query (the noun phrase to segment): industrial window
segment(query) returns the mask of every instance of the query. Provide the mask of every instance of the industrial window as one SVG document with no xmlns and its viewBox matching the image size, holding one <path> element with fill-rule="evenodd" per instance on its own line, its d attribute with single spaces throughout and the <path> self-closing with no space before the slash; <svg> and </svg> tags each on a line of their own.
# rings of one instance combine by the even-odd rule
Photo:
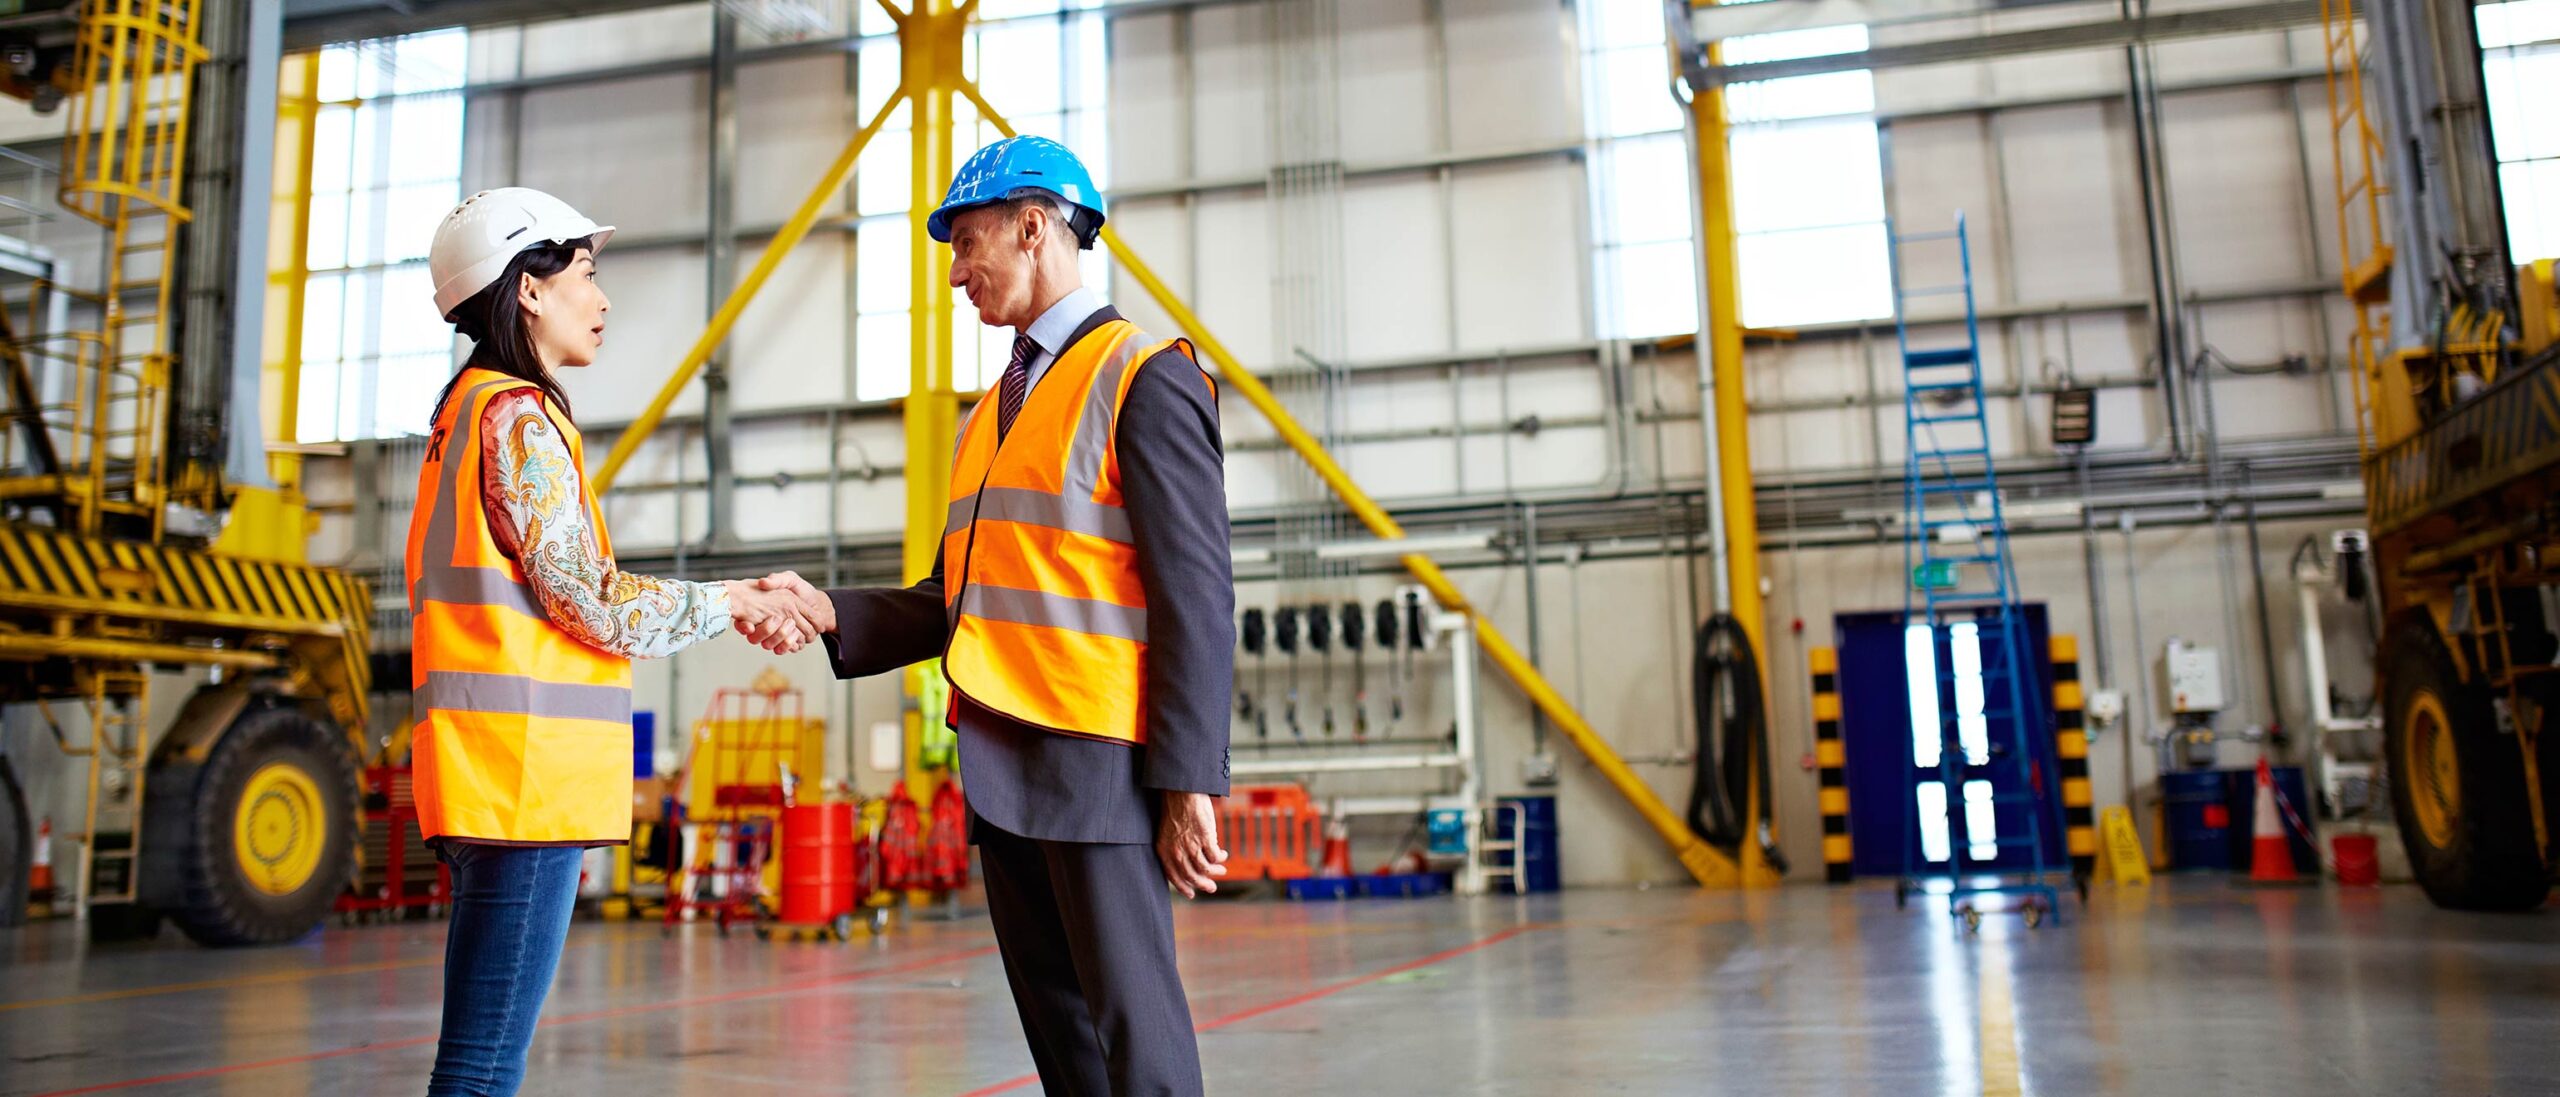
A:
<svg viewBox="0 0 2560 1097">
<path fill-rule="evenodd" d="M 1881 164 L 1876 135 L 1873 74 L 1860 70 L 1735 85 L 1727 89 L 1742 321 L 1749 326 L 1782 326 L 1882 317 L 1891 311 Z M 1669 96 L 1661 5 L 1643 0 L 1582 0 L 1588 121 L 1596 148 L 1593 163 L 1594 241 L 1602 336 L 1637 338 L 1696 330 L 1698 322 L 1692 204 L 1695 186 L 1679 109 Z M 1745 63 L 1858 51 L 1868 47 L 1865 27 L 1851 26 L 1739 37 L 1722 43 L 1725 63 Z"/>
<path fill-rule="evenodd" d="M 2492 133 L 2508 227 L 2510 255 L 2518 262 L 2560 257 L 2560 114 L 2548 108 L 2549 91 L 2560 86 L 2560 0 L 2520 0 L 2510 3 L 2486 4 L 2475 9 Z"/>
<path fill-rule="evenodd" d="M 424 305 L 432 295 L 425 260 L 434 229 L 459 197 L 467 34 L 458 29 L 325 48 L 322 53 L 312 168 L 312 198 L 296 438 L 308 443 L 425 433 L 432 398 L 451 373 L 453 332 Z"/>
<path fill-rule="evenodd" d="M 1076 10 L 1090 4 L 1049 0 L 983 0 L 980 23 L 971 33 L 963 62 L 988 100 L 1019 132 L 1055 138 L 1075 149 L 1107 192 L 1107 29 L 1103 14 Z M 911 235 L 906 217 L 911 187 L 911 106 L 901 105 L 865 152 L 857 171 L 855 396 L 859 400 L 893 399 L 908 393 L 911 377 Z M 963 343 L 954 363 L 954 385 L 963 391 L 993 387 L 1007 363 L 1012 335 L 982 326 L 964 293 L 955 293 L 955 327 Z M 901 53 L 894 36 L 866 40 L 859 58 L 858 112 L 865 121 L 898 88 Z M 963 99 L 955 99 L 954 156 L 959 159 L 1002 136 Z M 1108 262 L 1099 245 L 1085 256 L 1085 283 L 1105 292 L 1110 283 Z M 894 31 L 877 5 L 866 5 L 862 28 L 867 35 Z"/>
</svg>

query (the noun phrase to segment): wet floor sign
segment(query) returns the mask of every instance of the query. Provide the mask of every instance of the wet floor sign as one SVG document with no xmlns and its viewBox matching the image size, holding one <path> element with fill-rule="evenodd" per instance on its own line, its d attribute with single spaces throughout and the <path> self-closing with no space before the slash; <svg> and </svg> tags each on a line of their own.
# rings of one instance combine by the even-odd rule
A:
<svg viewBox="0 0 2560 1097">
<path fill-rule="evenodd" d="M 2106 808 L 2102 814 L 2100 826 L 2106 857 L 2107 876 L 2117 885 L 2148 884 L 2150 875 L 2147 860 L 2128 808 L 2120 805 Z"/>
</svg>

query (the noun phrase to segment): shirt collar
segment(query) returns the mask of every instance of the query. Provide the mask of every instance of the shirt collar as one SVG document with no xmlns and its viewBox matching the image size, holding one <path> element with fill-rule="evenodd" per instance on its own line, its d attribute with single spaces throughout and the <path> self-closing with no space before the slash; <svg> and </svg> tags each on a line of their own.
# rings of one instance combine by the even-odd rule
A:
<svg viewBox="0 0 2560 1097">
<path fill-rule="evenodd" d="M 1086 319 L 1103 307 L 1103 302 L 1090 288 L 1079 286 L 1057 301 L 1027 328 L 1022 331 L 1052 357 L 1062 354 L 1067 342 Z"/>
</svg>

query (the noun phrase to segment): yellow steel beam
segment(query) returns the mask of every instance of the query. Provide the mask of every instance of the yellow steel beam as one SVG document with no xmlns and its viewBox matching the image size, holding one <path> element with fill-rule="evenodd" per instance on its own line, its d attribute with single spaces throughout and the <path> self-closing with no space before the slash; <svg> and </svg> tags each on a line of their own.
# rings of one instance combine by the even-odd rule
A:
<svg viewBox="0 0 2560 1097">
<path fill-rule="evenodd" d="M 1733 886 L 1744 881 L 1740 867 L 1724 853 L 1700 839 L 1618 755 L 1489 619 L 1474 607 L 1431 558 L 1415 552 L 1399 560 L 1442 606 L 1468 614 L 1482 649 L 1662 837 L 1688 872 L 1703 886 Z M 1114 257 L 1213 362 L 1228 386 L 1261 412 L 1297 455 L 1306 461 L 1349 510 L 1380 540 L 1399 540 L 1406 536 L 1400 525 L 1361 488 L 1258 378 L 1245 369 L 1199 318 L 1106 223 L 1100 235 Z M 995 127 L 1009 136 L 1015 132 L 971 84 L 961 89 Z"/>
<path fill-rule="evenodd" d="M 150 621 L 173 625 L 330 638 L 344 637 L 349 626 L 345 621 L 305 619 L 279 615 L 217 611 L 194 604 L 153 604 L 109 595 L 93 596 L 66 595 L 24 590 L 0 590 L 0 610 L 22 610 L 34 613 L 76 616 L 102 616 Z"/>
<path fill-rule="evenodd" d="M 1695 137 L 1697 197 L 1700 204 L 1707 316 L 1701 318 L 1710 357 L 1712 408 L 1701 409 L 1715 420 L 1713 473 L 1717 478 L 1727 596 L 1725 609 L 1741 625 L 1758 657 L 1761 695 L 1769 696 L 1767 637 L 1743 376 L 1745 330 L 1739 314 L 1737 235 L 1733 211 L 1728 116 L 1722 87 L 1694 89 L 1689 109 Z M 1766 865 L 1757 833 L 1743 841 L 1744 878 L 1751 885 L 1774 884 L 1777 874 Z M 1767 767 L 1754 763 L 1745 819 L 1756 822 L 1769 790 L 1760 787 L 1757 775 Z M 1720 63 L 1720 45 L 1708 44 L 1709 64 Z"/>
<path fill-rule="evenodd" d="M 112 639 L 89 636 L 59 636 L 0 632 L 0 661 L 41 661 L 54 658 L 83 659 L 125 663 L 216 665 L 245 668 L 267 668 L 277 664 L 275 655 L 255 650 L 207 647 L 172 643 Z"/>
<path fill-rule="evenodd" d="M 949 250 L 931 241 L 928 217 L 946 193 L 955 167 L 953 90 L 966 81 L 964 44 L 976 4 L 955 7 L 950 0 L 914 0 L 898 20 L 903 94 L 911 104 L 910 121 L 910 387 L 904 402 L 906 523 L 901 561 L 909 584 L 928 576 L 940 546 L 949 492 L 949 463 L 959 418 L 954 364 L 959 340 L 953 329 L 954 307 Z M 909 793 L 920 802 L 929 802 L 942 778 L 924 763 L 924 739 L 928 730 L 922 705 L 909 704 L 904 719 L 904 773 Z M 919 663 L 903 675 L 908 698 L 925 696 L 927 665 Z"/>
<path fill-rule="evenodd" d="M 893 94 L 876 115 L 852 138 L 784 226 L 766 246 L 757 263 L 731 293 L 642 415 L 619 435 L 602 469 L 591 478 L 592 491 L 599 495 L 605 493 L 641 443 L 656 429 L 675 400 L 681 395 L 785 257 L 804 238 L 842 188 L 860 154 L 905 95 Z"/>
<path fill-rule="evenodd" d="M 281 61 L 273 214 L 288 228 L 278 250 L 270 249 L 266 293 L 271 328 L 261 344 L 273 350 L 263 367 L 264 419 L 268 441 L 293 442 L 298 436 L 299 381 L 306 292 L 319 82 L 319 52 L 307 51 L 289 55 Z M 301 458 L 297 452 L 279 450 L 268 453 L 269 471 L 281 491 L 298 494 Z"/>
</svg>

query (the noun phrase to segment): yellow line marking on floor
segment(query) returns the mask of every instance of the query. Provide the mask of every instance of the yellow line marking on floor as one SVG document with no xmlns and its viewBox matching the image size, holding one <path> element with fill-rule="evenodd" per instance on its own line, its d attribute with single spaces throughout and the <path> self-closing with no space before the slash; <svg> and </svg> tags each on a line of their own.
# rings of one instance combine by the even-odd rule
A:
<svg viewBox="0 0 2560 1097">
<path fill-rule="evenodd" d="M 1977 953 L 1977 993 L 1980 1014 L 1978 1063 L 1984 1097 L 2021 1097 L 2023 1090 L 2022 1068 L 2019 1061 L 2014 1005 L 2006 948 Z"/>
<path fill-rule="evenodd" d="M 297 982 L 331 976 L 441 966 L 444 960 L 440 956 L 435 958 L 348 965 L 278 972 L 186 983 L 159 985 L 27 1001 L 0 1002 L 0 1012 L 122 1000 L 160 995 Z"/>
<path fill-rule="evenodd" d="M 123 1000 L 161 995 L 298 982 L 330 977 L 443 966 L 444 960 L 440 952 L 432 957 L 331 966 L 239 976 L 185 983 L 157 985 L 25 1001 L 0 1002 L 0 1013 L 21 1010 Z M 564 952 L 595 942 L 592 938 L 564 943 Z M 608 940 L 619 940 L 637 935 L 630 933 L 603 934 Z"/>
</svg>

